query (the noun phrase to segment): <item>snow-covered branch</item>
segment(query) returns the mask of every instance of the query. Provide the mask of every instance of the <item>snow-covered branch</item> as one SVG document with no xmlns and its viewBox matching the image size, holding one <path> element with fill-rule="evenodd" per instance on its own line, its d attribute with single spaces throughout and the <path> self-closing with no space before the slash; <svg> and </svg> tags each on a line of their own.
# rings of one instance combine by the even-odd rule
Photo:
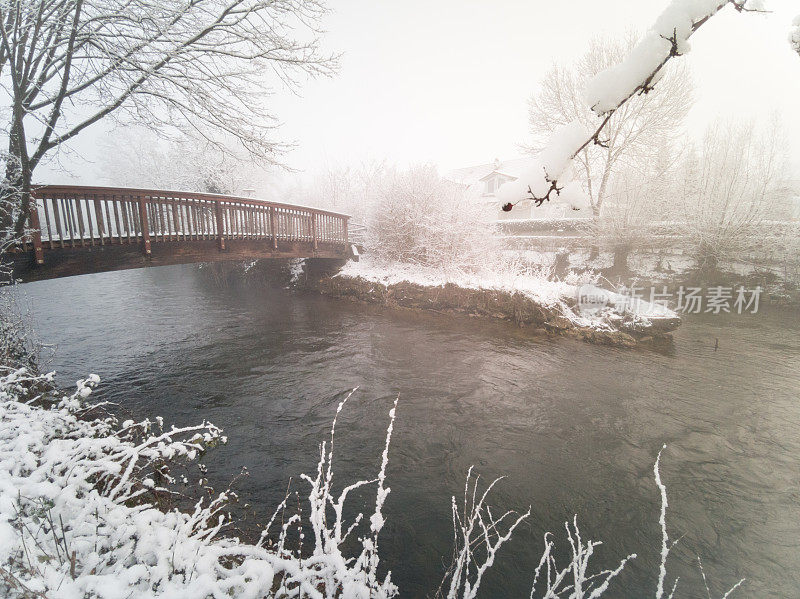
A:
<svg viewBox="0 0 800 599">
<path fill-rule="evenodd" d="M 793 49 L 800 55 L 800 13 L 794 19 L 791 27 L 789 37 L 789 41 Z"/>
<path fill-rule="evenodd" d="M 492 489 L 501 479 L 496 479 L 479 494 L 478 490 L 479 476 L 473 476 L 473 470 L 471 466 L 468 471 L 464 491 L 463 504 L 459 505 L 454 496 L 451 504 L 454 532 L 454 553 L 453 562 L 446 576 L 442 586 L 449 580 L 449 587 L 446 595 L 447 599 L 475 599 L 484 575 L 493 564 L 497 553 L 501 546 L 509 540 L 514 531 L 530 514 L 530 507 L 523 515 L 509 510 L 498 517 L 493 515 L 491 508 L 487 503 L 487 498 Z"/>
<path fill-rule="evenodd" d="M 575 210 L 589 207 L 589 201 L 572 176 L 571 161 L 590 144 L 603 145 L 602 133 L 616 111 L 637 94 L 647 94 L 664 74 L 664 67 L 671 59 L 685 55 L 690 50 L 689 39 L 703 24 L 729 4 L 738 11 L 756 11 L 762 9 L 760 0 L 672 0 L 648 31 L 621 62 L 599 73 L 587 82 L 583 96 L 584 101 L 598 116 L 597 124 L 589 127 L 575 119 L 555 130 L 546 147 L 518 179 L 503 185 L 498 192 L 498 198 L 505 204 L 514 204 L 524 199 L 532 199 L 539 205 L 549 200 L 553 193 L 562 196 Z"/>
</svg>

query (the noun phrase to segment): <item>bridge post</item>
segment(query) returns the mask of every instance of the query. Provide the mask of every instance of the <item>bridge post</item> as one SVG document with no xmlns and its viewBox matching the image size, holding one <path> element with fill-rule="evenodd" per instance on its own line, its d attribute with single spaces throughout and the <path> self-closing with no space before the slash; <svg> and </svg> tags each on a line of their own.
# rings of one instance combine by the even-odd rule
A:
<svg viewBox="0 0 800 599">
<path fill-rule="evenodd" d="M 40 223 L 36 199 L 31 193 L 30 213 L 29 217 L 32 231 L 32 239 L 34 250 L 35 260 L 38 265 L 44 264 L 40 225 Z"/>
<path fill-rule="evenodd" d="M 311 224 L 313 243 L 313 249 L 315 252 L 318 248 L 317 227 L 317 213 L 312 211 L 312 220 Z"/>
<path fill-rule="evenodd" d="M 220 201 L 216 201 L 216 212 L 217 234 L 219 250 L 224 252 L 225 248 L 224 227 L 222 206 Z"/>
<path fill-rule="evenodd" d="M 278 246 L 277 227 L 277 222 L 275 210 L 274 206 L 270 206 L 269 209 L 270 220 L 272 236 L 273 246 L 273 250 L 277 250 Z"/>
<path fill-rule="evenodd" d="M 151 244 L 149 230 L 149 226 L 146 205 L 144 198 L 140 195 L 138 198 L 139 215 L 141 224 L 141 229 L 144 254 L 148 257 L 151 255 Z"/>
<path fill-rule="evenodd" d="M 98 230 L 98 234 L 100 239 L 100 245 L 104 245 L 104 233 L 105 235 L 102 207 L 100 200 L 95 194 L 93 201 Z"/>
<path fill-rule="evenodd" d="M 345 244 L 347 245 L 349 244 L 348 225 L 349 220 L 349 216 L 345 216 L 343 220 L 343 235 Z"/>
</svg>

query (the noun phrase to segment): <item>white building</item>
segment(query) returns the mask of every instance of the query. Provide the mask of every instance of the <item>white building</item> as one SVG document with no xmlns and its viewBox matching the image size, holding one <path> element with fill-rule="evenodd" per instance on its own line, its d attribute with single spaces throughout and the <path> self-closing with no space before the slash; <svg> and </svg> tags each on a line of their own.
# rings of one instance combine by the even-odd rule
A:
<svg viewBox="0 0 800 599">
<path fill-rule="evenodd" d="M 502 211 L 502 204 L 496 197 L 497 190 L 505 182 L 516 180 L 525 168 L 530 165 L 531 158 L 519 158 L 511 160 L 502 161 L 496 160 L 492 163 L 457 169 L 446 174 L 446 178 L 467 187 L 481 203 L 485 203 L 487 207 L 495 212 L 498 220 L 521 219 L 534 219 L 538 220 L 558 218 L 579 217 L 586 217 L 585 211 L 577 212 L 572 210 L 568 204 L 560 200 L 555 194 L 551 195 L 551 200 L 537 207 L 533 201 L 521 198 L 511 211 L 507 212 Z"/>
</svg>

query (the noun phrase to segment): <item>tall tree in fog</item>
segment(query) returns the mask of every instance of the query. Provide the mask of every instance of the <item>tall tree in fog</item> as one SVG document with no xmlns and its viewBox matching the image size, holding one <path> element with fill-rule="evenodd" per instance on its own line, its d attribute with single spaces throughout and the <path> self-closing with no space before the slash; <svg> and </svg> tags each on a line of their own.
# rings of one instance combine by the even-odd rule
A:
<svg viewBox="0 0 800 599">
<path fill-rule="evenodd" d="M 175 136 L 167 140 L 160 140 L 153 132 L 136 127 L 123 129 L 102 143 L 103 161 L 98 166 L 98 176 L 107 183 L 114 186 L 195 191 L 233 195 L 243 195 L 245 190 L 251 189 L 263 192 L 269 178 L 269 169 L 251 159 L 232 137 L 216 137 L 211 140 L 198 140 L 185 136 Z"/>
<path fill-rule="evenodd" d="M 27 215 L 33 173 L 45 156 L 92 125 L 107 118 L 128 119 L 160 132 L 177 130 L 213 143 L 221 136 L 235 137 L 248 154 L 271 164 L 284 146 L 273 138 L 277 122 L 266 101 L 270 78 L 294 87 L 302 74 L 330 74 L 335 60 L 320 53 L 317 23 L 325 11 L 321 0 L 6 0 L 0 4 L 0 87 L 5 93 L 5 131 L 8 141 L 5 181 L 0 199 L 14 208 L 3 216 L 6 231 L 14 218 L 14 229 L 19 235 Z"/>
<path fill-rule="evenodd" d="M 574 163 L 577 178 L 581 181 L 590 201 L 593 214 L 597 218 L 611 189 L 612 179 L 617 170 L 657 160 L 659 152 L 679 135 L 682 124 L 692 104 L 693 86 L 686 66 L 682 64 L 671 64 L 655 87 L 645 94 L 635 95 L 615 111 L 603 130 L 600 143 L 588 144 L 575 156 Z M 587 81 L 599 73 L 621 62 L 635 45 L 636 37 L 630 34 L 623 40 L 611 38 L 596 38 L 591 41 L 586 52 L 571 65 L 553 65 L 541 82 L 536 94 L 529 99 L 529 127 L 532 138 L 530 149 L 534 152 L 541 151 L 555 131 L 573 121 L 578 121 L 590 129 L 597 127 L 597 115 L 590 108 L 584 98 L 584 88 Z"/>
<path fill-rule="evenodd" d="M 777 217 L 775 211 L 784 197 L 786 172 L 786 141 L 777 118 L 768 128 L 759 131 L 754 123 L 716 122 L 708 127 L 699 152 L 690 152 L 685 164 L 675 199 L 681 203 L 686 236 L 692 244 L 695 257 L 701 270 L 715 271 L 719 260 L 764 242 L 764 231 L 758 230 L 766 221 Z"/>
<path fill-rule="evenodd" d="M 613 271 L 620 274 L 628 272 L 628 255 L 652 239 L 662 221 L 670 221 L 680 216 L 678 203 L 675 199 L 676 188 L 674 181 L 682 166 L 669 144 L 656 150 L 654 158 L 639 164 L 624 164 L 618 168 L 610 182 L 600 217 L 592 220 L 588 228 L 594 239 L 613 255 Z"/>
</svg>

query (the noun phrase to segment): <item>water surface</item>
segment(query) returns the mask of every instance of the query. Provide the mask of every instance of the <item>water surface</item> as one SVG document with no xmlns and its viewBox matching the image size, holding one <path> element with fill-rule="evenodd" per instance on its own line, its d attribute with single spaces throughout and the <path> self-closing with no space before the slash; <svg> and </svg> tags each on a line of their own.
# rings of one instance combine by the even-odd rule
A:
<svg viewBox="0 0 800 599">
<path fill-rule="evenodd" d="M 318 443 L 325 438 L 337 403 L 349 388 L 360 386 L 341 417 L 337 435 L 336 479 L 340 484 L 374 476 L 378 469 L 388 411 L 395 396 L 401 396 L 388 470 L 387 524 L 381 536 L 381 552 L 404 596 L 425 596 L 435 590 L 451 551 L 450 496 L 461 493 L 470 464 L 486 479 L 506 476 L 492 498 L 497 509 L 532 509 L 532 516 L 502 551 L 485 584 L 483 597 L 527 596 L 547 529 L 565 546 L 563 522 L 577 513 L 583 536 L 602 541 L 594 567 L 610 567 L 630 552 L 639 554 L 612 587 L 618 597 L 654 596 L 660 542 L 658 492 L 651 469 L 659 448 L 666 442 L 661 474 L 669 492 L 668 526 L 672 537 L 681 539 L 668 563 L 669 577 L 680 576 L 678 597 L 706 596 L 696 563 L 699 554 L 716 597 L 742 577 L 748 578 L 740 597 L 791 597 L 800 596 L 800 322 L 794 312 L 767 311 L 754 315 L 693 317 L 676 332 L 673 346 L 656 351 L 598 347 L 575 341 L 538 339 L 513 326 L 464 318 L 393 311 L 280 290 L 213 288 L 190 265 L 91 275 L 23 285 L 39 338 L 57 346 L 49 365 L 66 384 L 92 371 L 103 377 L 102 397 L 119 403 L 135 415 L 164 416 L 167 421 L 186 425 L 206 418 L 224 428 L 231 441 L 208 456 L 212 480 L 222 485 L 246 465 L 251 474 L 239 485 L 243 499 L 268 512 L 283 498 L 289 478 L 316 468 Z"/>
</svg>

